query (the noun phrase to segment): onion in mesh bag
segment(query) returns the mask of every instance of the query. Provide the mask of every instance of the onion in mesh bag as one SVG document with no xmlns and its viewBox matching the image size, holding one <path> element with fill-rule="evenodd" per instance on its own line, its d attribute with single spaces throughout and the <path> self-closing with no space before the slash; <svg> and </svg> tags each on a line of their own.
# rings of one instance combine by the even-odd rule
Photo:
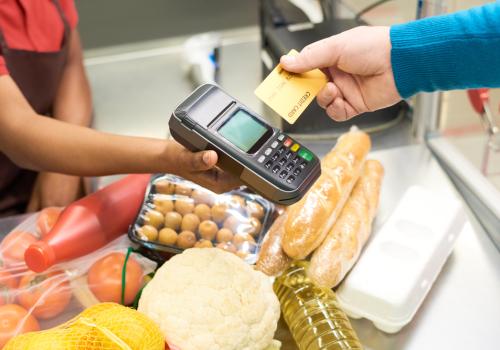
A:
<svg viewBox="0 0 500 350">
<path fill-rule="evenodd" d="M 100 303 L 85 310 L 75 318 L 57 327 L 48 330 L 23 334 L 11 339 L 2 350 L 33 350 L 37 349 L 68 350 L 84 349 L 89 350 L 164 350 L 165 346 L 164 338 L 158 326 L 144 315 L 132 309 L 113 303 Z"/>
</svg>

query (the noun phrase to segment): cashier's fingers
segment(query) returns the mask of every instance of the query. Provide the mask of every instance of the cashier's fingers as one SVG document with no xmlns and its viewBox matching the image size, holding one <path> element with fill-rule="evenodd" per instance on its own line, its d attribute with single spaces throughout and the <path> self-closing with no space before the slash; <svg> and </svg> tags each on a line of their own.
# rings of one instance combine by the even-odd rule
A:
<svg viewBox="0 0 500 350">
<path fill-rule="evenodd" d="M 318 104 L 321 108 L 326 109 L 334 100 L 338 95 L 339 92 L 337 88 L 334 83 L 330 82 L 328 82 L 325 86 L 318 94 L 316 98 Z"/>
<path fill-rule="evenodd" d="M 37 182 L 35 182 L 35 186 L 34 187 L 29 201 L 26 210 L 26 212 L 32 213 L 30 212 L 35 212 L 41 209 L 40 204 L 40 195 L 39 188 L 37 184 Z"/>
<path fill-rule="evenodd" d="M 216 165 L 218 159 L 217 155 L 215 151 L 211 151 L 191 152 L 187 149 L 183 149 L 178 155 L 178 165 L 180 171 L 188 171 L 195 172 L 208 170 L 212 168 Z"/>
<path fill-rule="evenodd" d="M 205 187 L 217 193 L 221 193 L 229 191 L 241 186 L 242 184 L 238 178 L 236 178 L 229 173 L 216 167 L 206 171 L 197 174 L 193 174 L 192 180 Z"/>
</svg>

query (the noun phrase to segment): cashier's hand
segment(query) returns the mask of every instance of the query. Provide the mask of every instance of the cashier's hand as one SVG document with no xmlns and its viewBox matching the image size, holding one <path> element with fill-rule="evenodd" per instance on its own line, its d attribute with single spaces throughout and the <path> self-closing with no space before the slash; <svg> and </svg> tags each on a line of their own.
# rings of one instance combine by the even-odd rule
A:
<svg viewBox="0 0 500 350">
<path fill-rule="evenodd" d="M 390 106 L 401 100 L 395 84 L 391 63 L 390 27 L 358 27 L 342 33 L 313 43 L 305 47 L 298 56 L 283 56 L 280 62 L 285 69 L 291 72 L 302 73 L 319 67 L 328 76 L 330 81 L 320 92 L 317 96 L 317 101 L 320 106 L 325 109 L 328 115 L 336 121 L 344 121 L 362 113 Z"/>
<path fill-rule="evenodd" d="M 220 193 L 228 191 L 240 186 L 241 184 L 238 179 L 216 167 L 218 159 L 217 153 L 214 151 L 191 152 L 175 141 L 172 140 L 168 142 L 166 150 L 166 157 L 173 166 L 168 172 L 175 174 L 194 182 L 215 192 Z"/>
<path fill-rule="evenodd" d="M 82 179 L 77 176 L 70 176 L 56 173 L 46 172 L 40 172 L 36 180 L 27 210 L 29 212 L 34 212 L 50 206 L 63 207 L 80 198 L 83 194 L 83 188 Z"/>
</svg>

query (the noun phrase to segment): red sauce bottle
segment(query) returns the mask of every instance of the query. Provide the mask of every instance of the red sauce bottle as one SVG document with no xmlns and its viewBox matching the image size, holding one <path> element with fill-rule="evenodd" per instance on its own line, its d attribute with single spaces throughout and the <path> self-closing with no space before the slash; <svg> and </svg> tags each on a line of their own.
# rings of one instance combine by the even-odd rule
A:
<svg viewBox="0 0 500 350">
<path fill-rule="evenodd" d="M 63 212 L 51 231 L 41 240 L 29 246 L 24 255 L 26 265 L 35 272 L 42 272 L 57 263 L 83 256 L 97 250 L 127 231 L 129 226 L 134 220 L 144 199 L 145 191 L 150 178 L 150 174 L 140 174 L 136 175 L 130 175 L 108 186 L 69 205 Z"/>
</svg>

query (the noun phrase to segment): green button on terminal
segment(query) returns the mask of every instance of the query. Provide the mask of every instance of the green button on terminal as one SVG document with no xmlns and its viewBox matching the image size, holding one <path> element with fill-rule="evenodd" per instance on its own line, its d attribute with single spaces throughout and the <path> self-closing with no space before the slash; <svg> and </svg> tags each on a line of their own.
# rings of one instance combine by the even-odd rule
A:
<svg viewBox="0 0 500 350">
<path fill-rule="evenodd" d="M 298 155 L 304 159 L 304 160 L 309 161 L 313 160 L 313 154 L 307 150 L 303 148 L 301 148 L 298 153 Z"/>
</svg>

